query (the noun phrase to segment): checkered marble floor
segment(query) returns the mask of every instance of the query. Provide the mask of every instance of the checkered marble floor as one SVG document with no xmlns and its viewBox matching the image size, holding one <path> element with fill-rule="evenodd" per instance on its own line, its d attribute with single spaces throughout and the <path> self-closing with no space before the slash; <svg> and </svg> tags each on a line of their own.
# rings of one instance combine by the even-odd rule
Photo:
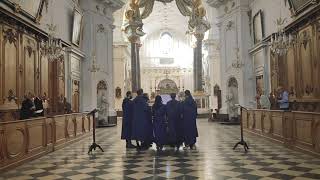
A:
<svg viewBox="0 0 320 180">
<path fill-rule="evenodd" d="M 246 134 L 246 140 L 251 148 L 248 153 L 244 153 L 243 148 L 239 147 L 235 150 L 232 150 L 233 145 L 239 140 L 239 126 L 228 126 L 207 122 L 207 120 L 199 119 L 198 124 L 200 136 L 198 140 L 196 150 L 184 150 L 181 148 L 178 152 L 167 146 L 162 152 L 157 152 L 154 147 L 147 151 L 126 150 L 124 141 L 120 141 L 121 123 L 116 127 L 110 128 L 98 129 L 97 136 L 97 143 L 101 145 L 105 152 L 95 151 L 92 155 L 88 155 L 87 152 L 92 139 L 88 138 L 36 160 L 25 164 L 3 174 L 0 174 L 0 180 L 9 179 L 38 179 L 42 180 L 65 179 L 79 180 L 82 179 L 114 179 L 118 180 L 123 179 L 179 179 L 183 180 L 200 179 L 216 180 L 225 179 L 248 179 L 252 180 L 257 179 L 295 179 L 299 180 L 308 179 L 320 179 L 320 159 L 298 152 L 293 151 L 250 134 Z"/>
</svg>

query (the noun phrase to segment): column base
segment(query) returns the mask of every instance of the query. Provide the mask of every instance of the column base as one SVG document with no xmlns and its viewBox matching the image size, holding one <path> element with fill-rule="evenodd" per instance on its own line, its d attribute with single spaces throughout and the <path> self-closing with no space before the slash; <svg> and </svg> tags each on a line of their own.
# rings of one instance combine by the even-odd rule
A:
<svg viewBox="0 0 320 180">
<path fill-rule="evenodd" d="M 101 128 L 102 127 L 113 127 L 117 125 L 117 116 L 108 116 L 108 119 L 107 120 L 103 119 L 101 119 L 97 120 L 97 127 Z"/>
</svg>

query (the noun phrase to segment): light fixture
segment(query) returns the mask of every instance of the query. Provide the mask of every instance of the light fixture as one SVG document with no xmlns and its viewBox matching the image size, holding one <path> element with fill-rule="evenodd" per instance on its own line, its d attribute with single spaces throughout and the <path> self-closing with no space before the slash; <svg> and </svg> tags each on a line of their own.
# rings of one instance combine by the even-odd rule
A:
<svg viewBox="0 0 320 180">
<path fill-rule="evenodd" d="M 270 43 L 271 48 L 270 48 L 273 53 L 281 56 L 285 55 L 290 46 L 295 42 L 295 36 L 285 32 L 284 27 L 283 27 L 287 20 L 285 19 L 287 18 L 282 18 L 281 13 L 281 8 L 280 11 L 280 17 L 276 20 L 277 32 L 272 34 L 271 37 L 271 45 Z M 280 3 L 280 7 L 282 7 L 281 5 Z"/>
<path fill-rule="evenodd" d="M 57 26 L 53 24 L 47 24 L 48 31 L 49 31 L 48 35 L 48 39 L 47 43 L 46 43 L 44 48 L 47 55 L 49 61 L 51 62 L 56 61 L 60 61 L 64 59 L 62 44 L 62 43 L 61 39 L 55 37 L 55 33 L 56 29 Z"/>
</svg>

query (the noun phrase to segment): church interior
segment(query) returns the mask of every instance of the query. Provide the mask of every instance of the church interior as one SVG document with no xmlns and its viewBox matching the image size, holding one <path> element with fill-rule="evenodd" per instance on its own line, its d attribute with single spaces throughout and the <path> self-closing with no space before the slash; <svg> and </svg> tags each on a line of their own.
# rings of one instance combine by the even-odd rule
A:
<svg viewBox="0 0 320 180">
<path fill-rule="evenodd" d="M 12 179 L 16 180 L 35 179 L 47 180 L 70 179 L 78 180 L 83 179 L 206 179 L 210 180 L 239 179 L 280 179 L 289 180 L 320 179 L 320 0 L 29 0 L 0 0 L 0 180 Z M 156 139 L 157 105 L 159 97 L 164 111 L 164 132 L 170 132 L 169 108 L 174 94 L 181 105 L 177 109 L 179 121 L 175 128 L 181 128 L 181 146 L 158 144 Z M 129 127 L 127 120 L 131 118 L 130 131 L 145 131 L 150 127 L 155 140 L 147 149 L 141 149 L 138 141 L 145 142 L 137 137 L 123 138 L 123 130 Z M 150 112 L 151 126 L 143 126 L 138 122 L 141 118 L 135 115 L 142 107 L 138 100 L 141 96 Z M 187 124 L 194 114 L 192 127 L 198 132 L 194 143 L 186 143 L 189 130 Z M 132 112 L 125 108 L 125 100 L 132 101 Z M 143 108 L 142 112 L 148 115 L 147 110 Z M 191 112 L 187 107 L 194 107 Z M 187 103 L 188 97 L 192 103 Z"/>
</svg>

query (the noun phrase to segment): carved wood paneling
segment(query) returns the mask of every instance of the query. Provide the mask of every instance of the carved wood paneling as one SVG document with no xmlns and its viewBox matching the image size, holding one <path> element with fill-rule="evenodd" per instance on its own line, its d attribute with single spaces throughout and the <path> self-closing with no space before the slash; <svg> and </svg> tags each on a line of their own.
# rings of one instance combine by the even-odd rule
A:
<svg viewBox="0 0 320 180">
<path fill-rule="evenodd" d="M 10 124 L 6 124 L 5 127 L 5 141 L 4 146 L 5 144 L 5 149 L 7 156 L 8 159 L 12 159 L 17 158 L 24 155 L 27 151 L 27 140 L 26 127 L 24 122 L 17 122 L 19 123 Z"/>
<path fill-rule="evenodd" d="M 314 115 L 314 121 L 313 125 L 312 134 L 313 144 L 316 151 L 320 153 L 320 114 L 316 115 Z"/>
<path fill-rule="evenodd" d="M 69 138 L 74 137 L 75 137 L 76 133 L 76 123 L 74 118 L 73 115 L 66 115 L 67 129 L 68 136 Z"/>
<path fill-rule="evenodd" d="M 4 77 L 3 72 L 2 74 L 4 64 L 3 59 L 3 26 L 4 25 L 0 24 L 0 86 L 1 84 L 0 91 L 0 104 L 4 103 L 3 102 L 4 93 L 3 91 L 4 87 L 2 87 L 4 84 L 3 75 Z M 0 120 L 1 122 L 1 118 L 0 116 Z"/>
<path fill-rule="evenodd" d="M 263 114 L 263 131 L 264 133 L 268 133 L 268 134 L 272 133 L 272 123 L 271 119 L 272 115 L 271 117 L 271 112 L 266 112 L 266 110 Z"/>
<path fill-rule="evenodd" d="M 4 134 L 4 126 L 0 126 L 0 164 L 2 164 L 2 161 L 3 163 L 6 156 L 4 148 L 5 147 L 4 140 L 5 135 Z"/>
<path fill-rule="evenodd" d="M 82 119 L 83 117 L 83 129 L 84 127 L 83 131 L 85 132 L 89 132 L 90 130 L 90 121 L 87 116 L 83 115 Z"/>
<path fill-rule="evenodd" d="M 297 142 L 302 144 L 311 146 L 313 142 L 312 141 L 312 128 L 313 122 L 312 115 L 310 114 L 296 114 L 295 117 L 295 138 Z"/>
<path fill-rule="evenodd" d="M 49 65 L 47 55 L 46 57 L 44 53 L 41 49 L 39 61 L 41 74 L 40 75 L 40 87 L 39 85 L 40 91 L 40 95 L 44 96 L 45 94 L 48 98 L 49 93 L 48 88 L 49 90 Z"/>
<path fill-rule="evenodd" d="M 1 11 L 0 14 L 0 72 L 0 104 L 1 108 L 8 108 L 8 106 L 3 106 L 4 100 L 8 95 L 9 90 L 12 90 L 14 95 L 18 98 L 17 104 L 20 106 L 24 95 L 30 92 L 35 95 L 41 97 L 45 95 L 49 103 L 50 113 L 54 115 L 59 113 L 63 115 L 63 109 L 59 112 L 56 110 L 60 107 L 58 103 L 60 96 L 65 97 L 65 73 L 64 61 L 51 63 L 49 64 L 44 48 L 43 42 L 46 38 L 38 34 L 29 27 L 20 27 L 22 24 L 16 24 L 14 20 L 7 22 L 6 18 L 3 22 Z"/>
<path fill-rule="evenodd" d="M 262 126 L 261 122 L 262 118 L 262 111 L 257 111 L 253 114 L 255 114 L 255 125 L 254 129 L 259 132 L 263 131 L 262 130 Z"/>
<path fill-rule="evenodd" d="M 291 98 L 295 98 L 296 96 L 296 85 L 295 83 L 296 79 L 295 62 L 296 50 L 295 52 L 294 47 L 290 47 L 288 50 L 287 55 L 287 69 L 286 67 L 287 72 L 288 76 L 287 74 L 288 79 L 287 84 L 284 86 L 287 87 Z"/>
<path fill-rule="evenodd" d="M 243 125 L 244 128 L 248 128 L 249 127 L 248 124 L 248 111 L 247 110 L 243 110 L 241 116 L 242 114 L 242 120 L 241 118 Z"/>
<path fill-rule="evenodd" d="M 2 35 L 2 40 L 1 45 L 2 43 L 2 64 L 2 70 L 1 68 L 2 76 L 2 82 L 1 86 L 2 90 L 2 95 L 1 99 L 5 99 L 7 97 L 9 90 L 12 90 L 15 95 L 19 94 L 18 93 L 18 79 L 17 74 L 19 58 L 19 33 L 14 29 L 8 26 L 3 26 Z"/>
<path fill-rule="evenodd" d="M 283 138 L 283 113 L 281 112 L 273 112 L 272 114 L 271 121 L 272 119 L 273 128 L 272 135 L 276 137 Z"/>
<path fill-rule="evenodd" d="M 54 117 L 55 125 L 55 142 L 56 144 L 60 144 L 65 142 L 67 136 L 66 135 L 67 131 L 66 122 L 66 117 L 64 116 L 56 116 L 58 117 Z"/>
<path fill-rule="evenodd" d="M 319 52 L 320 44 L 320 17 L 319 13 L 317 13 L 305 21 L 302 21 L 289 29 L 292 34 L 296 36 L 294 43 L 292 43 L 285 56 L 281 56 L 271 53 L 270 54 L 270 61 L 271 69 L 270 73 L 271 77 L 271 88 L 274 92 L 280 86 L 284 86 L 288 91 L 290 95 L 290 108 L 295 111 L 320 112 L 320 50 Z"/>
<path fill-rule="evenodd" d="M 9 168 L 21 164 L 21 162 L 29 161 L 31 159 L 39 156 L 39 154 L 46 154 L 66 145 L 69 141 L 74 140 L 80 139 L 86 132 L 83 126 L 85 124 L 89 126 L 85 127 L 89 130 L 91 122 L 90 123 L 90 118 L 83 114 L 72 114 L 68 115 L 56 116 L 48 118 L 41 118 L 18 121 L 6 122 L 0 122 L 0 172 L 4 171 Z M 77 133 L 77 137 L 70 137 L 66 136 L 66 132 L 70 132 L 75 130 L 75 127 L 80 127 L 81 131 Z M 79 122 L 79 124 L 74 124 L 74 126 L 69 126 L 66 122 L 66 116 L 70 116 L 72 120 L 73 118 L 80 119 L 72 122 L 76 123 Z M 83 124 L 82 120 L 87 122 Z M 57 139 L 57 142 L 52 140 Z"/>
<path fill-rule="evenodd" d="M 261 133 L 255 129 L 253 129 L 244 126 L 245 130 L 259 135 L 273 139 L 281 143 L 290 148 L 294 148 L 302 150 L 316 154 L 320 156 L 320 114 L 318 113 L 301 112 L 295 111 L 289 112 L 279 111 L 257 110 L 248 110 L 248 113 L 252 114 L 256 114 L 255 118 L 260 118 L 260 113 L 264 114 L 263 119 L 263 132 L 266 133 Z M 271 117 L 271 122 L 269 121 Z"/>
<path fill-rule="evenodd" d="M 53 119 L 51 118 L 46 118 L 46 146 L 49 145 L 53 144 L 54 140 L 54 126 Z"/>
<path fill-rule="evenodd" d="M 23 85 L 22 87 L 24 90 L 23 94 L 28 94 L 29 92 L 35 95 L 38 95 L 37 89 L 38 90 L 37 86 L 40 84 L 38 83 L 39 77 L 38 57 L 37 50 L 37 43 L 35 39 L 29 36 L 25 35 L 23 37 L 23 56 L 22 60 L 24 69 L 23 78 L 21 78 L 23 82 L 22 81 Z"/>
<path fill-rule="evenodd" d="M 83 132 L 83 121 L 82 114 L 75 114 L 74 116 L 76 123 L 76 134 L 77 136 L 82 134 Z"/>
<path fill-rule="evenodd" d="M 254 129 L 255 123 L 254 113 L 252 112 L 248 112 L 248 126 L 250 129 Z"/>
<path fill-rule="evenodd" d="M 300 87 L 302 92 L 303 92 L 302 97 L 309 97 L 313 95 L 314 86 L 313 79 L 313 71 L 314 71 L 312 66 L 313 64 L 313 55 L 312 34 L 312 28 L 313 27 L 309 26 L 304 29 L 301 30 L 298 35 L 299 42 L 298 47 L 298 54 L 299 64 L 301 68 L 301 80 L 300 78 L 301 83 L 299 84 L 303 85 Z"/>
<path fill-rule="evenodd" d="M 27 143 L 28 147 L 28 152 L 36 151 L 40 151 L 45 145 L 45 141 L 46 136 L 45 129 L 45 120 L 46 118 L 42 117 L 44 118 L 34 119 L 33 121 L 27 122 L 27 131 L 28 139 Z"/>
</svg>

